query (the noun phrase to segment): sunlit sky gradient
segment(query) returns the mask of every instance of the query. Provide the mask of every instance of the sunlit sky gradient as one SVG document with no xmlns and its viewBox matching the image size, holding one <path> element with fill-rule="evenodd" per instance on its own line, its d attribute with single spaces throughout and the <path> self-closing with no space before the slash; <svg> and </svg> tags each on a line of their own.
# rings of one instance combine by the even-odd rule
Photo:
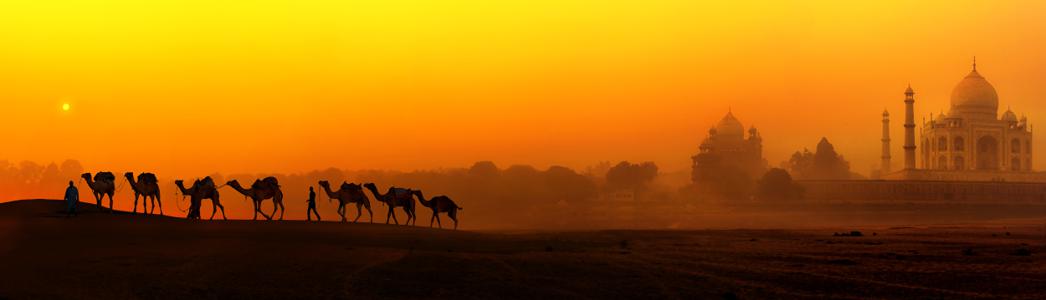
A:
<svg viewBox="0 0 1046 300">
<path fill-rule="evenodd" d="M 149 170 L 177 175 L 223 172 L 294 172 L 327 167 L 401 169 L 405 170 L 466 166 L 477 160 L 492 160 L 501 165 L 520 163 L 542 167 L 555 164 L 579 168 L 605 160 L 655 161 L 665 170 L 685 170 L 705 133 L 730 107 L 745 125 L 755 124 L 765 135 L 765 155 L 774 166 L 802 147 L 812 148 L 821 136 L 827 136 L 851 162 L 855 171 L 866 173 L 878 162 L 880 113 L 886 107 L 894 114 L 894 156 L 900 157 L 902 93 L 909 81 L 917 92 L 917 118 L 947 109 L 951 88 L 969 71 L 971 56 L 978 56 L 979 70 L 999 91 L 1001 107 L 1027 114 L 1033 125 L 1046 124 L 1046 2 L 1042 1 L 768 1 L 764 2 L 640 1 L 270 1 L 118 0 L 71 1 L 7 0 L 0 3 L 0 102 L 2 106 L 0 159 L 47 162 L 70 158 L 82 160 L 88 169 Z M 1036 169 L 1046 169 L 1046 151 L 1037 150 Z M 1043 135 L 1036 134 L 1036 149 L 1045 149 Z"/>
</svg>

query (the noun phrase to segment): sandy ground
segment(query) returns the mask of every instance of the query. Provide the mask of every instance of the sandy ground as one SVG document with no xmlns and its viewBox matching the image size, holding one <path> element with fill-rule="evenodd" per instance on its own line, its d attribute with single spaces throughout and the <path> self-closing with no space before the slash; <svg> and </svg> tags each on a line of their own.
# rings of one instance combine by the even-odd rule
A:
<svg viewBox="0 0 1046 300">
<path fill-rule="evenodd" d="M 374 224 L 312 223 L 301 221 L 193 221 L 152 216 L 96 213 L 92 205 L 82 204 L 80 217 L 65 218 L 56 213 L 62 207 L 59 201 L 34 200 L 0 203 L 0 298 L 476 298 L 667 298 L 671 299 L 766 298 L 1046 298 L 1046 222 L 985 223 L 949 226 L 834 228 L 791 230 L 723 230 L 524 232 L 472 232 Z M 862 237 L 834 237 L 833 232 L 861 230 Z"/>
</svg>

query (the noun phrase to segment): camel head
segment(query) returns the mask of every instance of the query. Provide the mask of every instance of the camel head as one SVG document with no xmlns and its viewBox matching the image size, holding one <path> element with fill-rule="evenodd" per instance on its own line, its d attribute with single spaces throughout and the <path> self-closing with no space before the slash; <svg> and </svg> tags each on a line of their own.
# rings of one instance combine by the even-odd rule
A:
<svg viewBox="0 0 1046 300">
<path fill-rule="evenodd" d="M 92 174 L 90 173 L 84 173 L 80 176 L 84 179 L 88 181 L 90 181 L 92 177 Z"/>
<path fill-rule="evenodd" d="M 326 180 L 321 180 L 317 183 L 321 186 L 325 188 L 329 189 L 330 186 L 328 181 Z"/>
<path fill-rule="evenodd" d="M 364 183 L 362 186 L 372 190 L 375 191 L 377 191 L 376 185 L 373 183 Z"/>
<path fill-rule="evenodd" d="M 134 179 L 133 172 L 126 172 L 124 175 L 129 181 L 134 182 Z"/>
<path fill-rule="evenodd" d="M 186 194 L 190 192 L 190 189 L 186 189 L 186 188 L 184 185 L 184 181 L 179 179 L 174 181 L 175 184 L 183 194 Z"/>
</svg>

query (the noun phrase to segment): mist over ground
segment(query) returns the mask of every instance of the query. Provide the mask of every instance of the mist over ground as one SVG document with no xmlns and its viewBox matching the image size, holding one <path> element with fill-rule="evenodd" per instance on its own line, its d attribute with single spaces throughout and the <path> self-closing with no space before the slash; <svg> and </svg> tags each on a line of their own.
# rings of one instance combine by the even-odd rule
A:
<svg viewBox="0 0 1046 300">
<path fill-rule="evenodd" d="M 234 178 L 246 186 L 257 179 L 272 176 L 278 178 L 284 193 L 285 219 L 298 220 L 305 218 L 308 187 L 316 187 L 318 209 L 324 221 L 338 221 L 337 200 L 330 201 L 317 183 L 321 180 L 330 181 L 334 190 L 342 182 L 359 183 L 374 182 L 382 193 L 390 186 L 420 189 L 427 199 L 444 194 L 465 209 L 460 214 L 461 228 L 471 230 L 641 229 L 744 228 L 801 228 L 829 226 L 932 224 L 1040 217 L 1045 210 L 1038 207 L 974 206 L 914 206 L 906 203 L 848 204 L 821 205 L 787 197 L 763 196 L 786 189 L 774 186 L 787 183 L 770 182 L 758 184 L 752 199 L 722 199 L 694 191 L 688 174 L 681 172 L 660 172 L 654 163 L 606 162 L 580 170 L 557 166 L 539 169 L 526 165 L 500 166 L 490 161 L 479 161 L 468 167 L 411 171 L 326 169 L 287 174 L 202 174 L 193 178 L 172 178 L 159 174 L 164 214 L 184 217 L 189 204 L 172 182 L 177 179 L 190 180 L 210 175 L 219 186 Z M 124 170 L 85 170 L 80 161 L 70 160 L 45 165 L 26 161 L 15 163 L 0 160 L 0 201 L 42 198 L 59 200 L 69 180 L 74 180 L 80 190 L 81 201 L 93 203 L 94 199 L 87 185 L 79 176 L 85 172 L 109 171 L 117 174 L 115 209 L 129 211 L 134 207 L 133 193 L 123 176 Z M 230 187 L 220 187 L 221 200 L 229 219 L 250 219 L 254 216 L 251 202 Z M 388 209 L 368 192 L 374 222 L 385 223 Z M 417 208 L 418 226 L 429 226 L 431 210 L 419 204 Z M 210 201 L 204 200 L 202 207 L 203 218 L 208 218 L 213 210 Z M 355 205 L 348 204 L 345 216 L 351 221 L 358 214 Z M 262 210 L 269 215 L 273 210 L 272 200 L 262 203 Z M 395 217 L 402 224 L 407 216 L 398 208 Z M 365 208 L 360 222 L 371 221 Z M 452 226 L 450 219 L 442 215 L 443 226 Z"/>
</svg>

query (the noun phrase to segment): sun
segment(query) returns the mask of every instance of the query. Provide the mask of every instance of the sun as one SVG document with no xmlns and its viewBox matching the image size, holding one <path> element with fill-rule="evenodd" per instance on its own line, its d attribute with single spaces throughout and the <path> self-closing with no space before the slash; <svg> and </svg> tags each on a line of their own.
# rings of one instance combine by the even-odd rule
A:
<svg viewBox="0 0 1046 300">
<path fill-rule="evenodd" d="M 70 109 L 70 104 L 68 103 L 63 103 L 62 106 L 62 110 L 65 111 L 69 111 Z"/>
</svg>

